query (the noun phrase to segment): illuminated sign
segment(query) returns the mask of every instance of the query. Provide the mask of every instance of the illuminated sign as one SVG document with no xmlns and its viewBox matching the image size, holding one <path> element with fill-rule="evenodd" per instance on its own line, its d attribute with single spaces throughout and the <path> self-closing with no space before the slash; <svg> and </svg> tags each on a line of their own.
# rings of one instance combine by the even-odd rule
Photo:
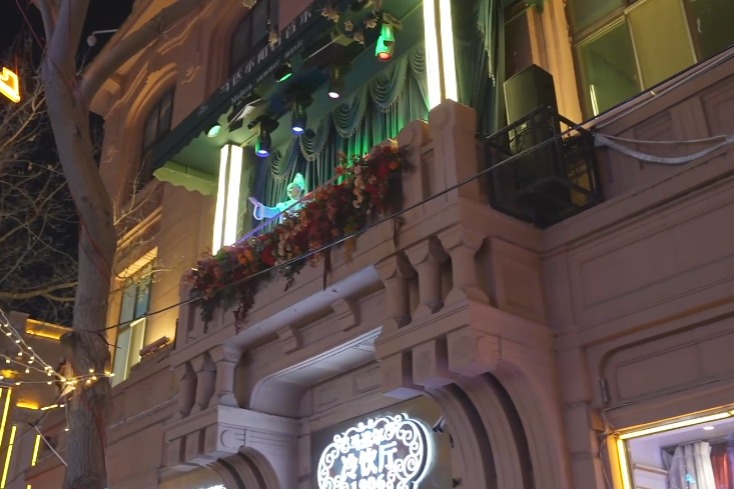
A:
<svg viewBox="0 0 734 489">
<path fill-rule="evenodd" d="M 3 67 L 2 71 L 0 74 L 0 92 L 12 101 L 16 103 L 20 101 L 20 87 L 18 75 L 8 68 Z"/>
<path fill-rule="evenodd" d="M 426 427 L 420 422 L 404 414 L 372 418 L 333 436 L 333 440 L 322 452 L 318 463 L 317 478 L 319 489 L 409 489 L 422 478 L 430 462 L 431 445 Z"/>
</svg>

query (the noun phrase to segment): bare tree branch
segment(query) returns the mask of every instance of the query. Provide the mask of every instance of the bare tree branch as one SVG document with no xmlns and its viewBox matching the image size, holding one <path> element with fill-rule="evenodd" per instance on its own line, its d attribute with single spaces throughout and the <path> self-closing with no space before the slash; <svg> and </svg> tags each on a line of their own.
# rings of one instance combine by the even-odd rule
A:
<svg viewBox="0 0 734 489">
<path fill-rule="evenodd" d="M 75 61 L 76 47 L 79 43 L 90 0 L 61 0 L 58 10 L 58 16 L 51 37 L 47 39 L 47 59 L 51 61 L 59 75 L 63 75 L 66 84 L 72 82 L 70 75 L 76 72 Z M 68 48 L 73 45 L 73 49 Z M 45 24 L 46 18 L 43 18 Z M 49 31 L 48 27 L 44 28 Z"/>
<path fill-rule="evenodd" d="M 195 9 L 205 4 L 205 0 L 179 0 L 164 9 L 144 25 L 115 44 L 99 58 L 94 61 L 82 76 L 81 85 L 82 100 L 88 105 L 103 83 L 121 66 L 129 59 L 166 33 L 181 19 Z"/>
<path fill-rule="evenodd" d="M 75 299 L 71 297 L 54 296 L 50 293 L 65 289 L 71 289 L 76 287 L 77 283 L 75 280 L 74 282 L 70 282 L 47 287 L 21 292 L 0 292 L 0 300 L 5 301 L 12 301 L 23 300 L 39 296 L 43 296 L 58 301 L 69 302 Z"/>
<path fill-rule="evenodd" d="M 56 0 L 32 0 L 41 13 L 47 41 L 51 39 L 58 20 L 58 12 L 59 6 Z"/>
</svg>

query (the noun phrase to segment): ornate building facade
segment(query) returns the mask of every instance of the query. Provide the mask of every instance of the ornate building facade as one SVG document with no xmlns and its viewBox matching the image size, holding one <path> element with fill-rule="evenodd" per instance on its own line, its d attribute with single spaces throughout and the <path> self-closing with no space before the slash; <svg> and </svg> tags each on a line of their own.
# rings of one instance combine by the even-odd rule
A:
<svg viewBox="0 0 734 489">
<path fill-rule="evenodd" d="M 727 1 L 675 0 L 531 2 L 404 0 L 321 2 L 212 0 L 123 66 L 96 96 L 92 108 L 106 120 L 101 169 L 117 206 L 136 218 L 122 232 L 110 310 L 115 374 L 107 453 L 110 488 L 344 488 L 443 487 L 532 489 L 681 487 L 681 481 L 728 481 L 734 373 L 732 332 L 731 242 L 734 87 L 732 37 L 722 20 L 732 13 Z M 376 147 L 399 149 L 405 169 L 400 175 L 400 212 L 383 212 L 350 229 L 334 229 L 334 237 L 349 238 L 293 277 L 274 274 L 249 290 L 245 242 L 285 228 L 252 222 L 250 196 L 270 207 L 285 200 L 286 185 L 301 172 L 314 199 L 339 184 L 340 155 L 361 155 Z M 58 487 L 64 466 L 52 452 L 43 450 L 26 477 L 34 489 Z M 116 39 L 150 19 L 167 1 L 140 0 Z M 61 411 L 48 414 L 42 427 L 63 458 L 64 421 Z M 227 264 L 241 275 L 220 275 L 207 292 L 190 276 Z M 254 303 L 221 300 L 209 308 L 210 298 L 232 290 L 253 292 Z M 299 250 L 324 251 L 309 242 Z"/>
</svg>

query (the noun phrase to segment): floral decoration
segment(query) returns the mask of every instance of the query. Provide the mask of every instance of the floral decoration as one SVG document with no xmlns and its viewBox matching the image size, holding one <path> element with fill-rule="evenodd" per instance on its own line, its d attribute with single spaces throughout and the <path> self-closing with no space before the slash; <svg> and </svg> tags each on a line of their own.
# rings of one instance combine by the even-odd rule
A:
<svg viewBox="0 0 734 489">
<path fill-rule="evenodd" d="M 237 303 L 236 319 L 242 322 L 253 305 L 257 291 L 273 274 L 269 271 L 275 267 L 286 279 L 286 290 L 292 285 L 295 277 L 308 262 L 316 263 L 324 252 L 312 254 L 302 259 L 298 258 L 319 249 L 364 227 L 376 216 L 389 214 L 397 210 L 402 201 L 401 172 L 407 165 L 401 150 L 388 146 L 381 146 L 372 149 L 366 156 L 353 158 L 350 166 L 343 154 L 335 172 L 342 178 L 340 183 L 320 187 L 310 194 L 306 203 L 296 212 L 288 214 L 283 221 L 268 232 L 223 248 L 214 255 L 205 255 L 189 273 L 189 279 L 192 285 L 192 298 L 200 298 L 202 320 L 208 322 L 212 320 L 215 309 L 222 305 L 229 306 Z"/>
</svg>

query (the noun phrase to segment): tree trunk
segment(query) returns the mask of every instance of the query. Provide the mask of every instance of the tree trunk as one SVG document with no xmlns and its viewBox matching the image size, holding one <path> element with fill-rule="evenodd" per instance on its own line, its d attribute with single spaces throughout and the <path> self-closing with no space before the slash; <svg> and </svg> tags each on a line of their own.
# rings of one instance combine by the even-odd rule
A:
<svg viewBox="0 0 734 489">
<path fill-rule="evenodd" d="M 81 221 L 79 244 L 79 282 L 76 291 L 72 332 L 61 339 L 75 375 L 87 375 L 91 372 L 104 372 L 109 356 L 105 330 L 112 265 L 116 249 L 116 236 L 114 228 L 111 202 L 97 168 L 89 128 L 88 109 L 82 101 L 77 88 L 77 81 L 73 70 L 65 70 L 47 56 L 40 76 L 46 92 L 48 111 L 61 163 Z M 68 466 L 63 487 L 67 489 L 106 489 L 107 485 L 104 453 L 107 406 L 109 402 L 110 388 L 108 379 L 102 376 L 89 384 L 82 382 L 76 385 L 68 410 L 69 443 L 66 458 Z"/>
</svg>

